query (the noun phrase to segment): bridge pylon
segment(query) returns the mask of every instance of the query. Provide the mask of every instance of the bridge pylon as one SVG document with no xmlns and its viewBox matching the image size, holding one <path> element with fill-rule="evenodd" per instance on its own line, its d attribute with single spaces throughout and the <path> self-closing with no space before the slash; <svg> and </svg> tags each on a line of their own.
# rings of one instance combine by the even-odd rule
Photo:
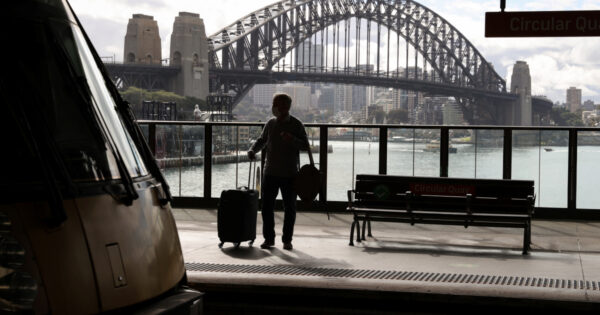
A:
<svg viewBox="0 0 600 315">
<path fill-rule="evenodd" d="M 208 56 L 208 46 L 204 23 L 198 14 L 185 12 L 181 12 L 175 19 L 173 26 L 173 31 L 171 36 L 170 57 L 170 64 L 173 66 L 179 66 L 181 70 L 174 80 L 174 92 L 180 95 L 196 97 L 196 98 L 205 99 L 209 93 Z"/>
</svg>

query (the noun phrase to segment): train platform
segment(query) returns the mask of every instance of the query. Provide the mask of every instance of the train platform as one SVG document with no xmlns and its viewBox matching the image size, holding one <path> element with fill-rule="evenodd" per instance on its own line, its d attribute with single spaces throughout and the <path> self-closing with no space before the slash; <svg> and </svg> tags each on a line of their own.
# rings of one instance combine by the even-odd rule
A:
<svg viewBox="0 0 600 315">
<path fill-rule="evenodd" d="M 544 221 L 534 220 L 532 228 L 532 249 L 529 255 L 522 255 L 523 230 L 507 228 L 463 227 L 373 222 L 373 236 L 354 246 L 348 246 L 351 215 L 315 213 L 298 213 L 292 251 L 284 250 L 278 238 L 275 247 L 267 250 L 259 247 L 262 242 L 260 212 L 258 216 L 257 239 L 252 247 L 246 241 L 237 248 L 230 242 L 218 248 L 217 214 L 215 209 L 173 209 L 179 232 L 190 283 L 195 287 L 206 292 L 205 306 L 209 313 L 232 313 L 257 314 L 286 312 L 291 313 L 395 313 L 430 314 L 476 312 L 483 311 L 490 313 L 529 309 L 572 310 L 597 313 L 600 309 L 600 222 Z M 276 229 L 280 238 L 283 213 L 276 213 Z"/>
</svg>

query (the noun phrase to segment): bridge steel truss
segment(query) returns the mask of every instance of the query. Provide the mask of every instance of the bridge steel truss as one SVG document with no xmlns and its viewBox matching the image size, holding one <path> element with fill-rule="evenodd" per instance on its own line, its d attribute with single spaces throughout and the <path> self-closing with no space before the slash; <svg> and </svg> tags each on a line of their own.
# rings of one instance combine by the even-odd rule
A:
<svg viewBox="0 0 600 315">
<path fill-rule="evenodd" d="M 210 91 L 234 92 L 236 103 L 257 83 L 277 83 L 282 75 L 289 81 L 309 80 L 314 81 L 325 81 L 324 76 L 340 75 L 344 77 L 333 82 L 359 83 L 366 81 L 376 85 L 408 89 L 440 95 L 455 96 L 464 110 L 473 102 L 515 101 L 516 95 L 506 93 L 506 83 L 465 36 L 441 16 L 417 2 L 409 0 L 283 0 L 251 13 L 209 37 Z M 400 67 L 400 37 L 406 42 L 405 73 L 390 68 L 390 63 Z M 390 43 L 391 31 L 396 35 L 396 58 L 390 55 Z M 367 39 L 366 51 L 361 51 L 360 37 L 365 26 Z M 371 46 L 371 23 L 377 27 L 376 47 Z M 315 73 L 310 77 L 281 74 L 277 72 Z M 355 40 L 356 50 L 352 59 L 349 49 L 350 40 Z M 361 58 L 367 61 L 376 60 L 372 69 L 361 64 Z M 414 64 L 409 63 L 409 46 L 414 48 Z M 387 47 L 382 48 L 381 43 L 387 35 Z M 420 55 L 423 68 L 418 69 Z M 387 28 L 388 32 L 382 32 L 381 27 Z M 355 21 L 353 31 L 351 19 Z"/>
<path fill-rule="evenodd" d="M 149 90 L 172 90 L 172 87 L 174 79 L 180 71 L 180 66 L 168 66 L 144 64 L 138 64 L 130 63 L 126 64 L 116 63 L 106 63 L 104 64 L 107 69 L 112 80 L 119 89 L 125 89 L 132 86 Z"/>
</svg>

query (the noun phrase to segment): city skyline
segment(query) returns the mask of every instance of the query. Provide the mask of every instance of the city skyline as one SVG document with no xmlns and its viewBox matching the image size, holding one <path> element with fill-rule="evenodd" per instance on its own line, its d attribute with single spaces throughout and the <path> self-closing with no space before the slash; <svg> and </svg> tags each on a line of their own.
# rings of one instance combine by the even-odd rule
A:
<svg viewBox="0 0 600 315">
<path fill-rule="evenodd" d="M 582 89 L 582 100 L 590 99 L 600 103 L 600 63 L 595 53 L 600 47 L 600 39 L 596 38 L 487 38 L 483 37 L 484 27 L 484 15 L 486 11 L 499 11 L 499 4 L 497 0 L 481 1 L 467 0 L 451 3 L 439 0 L 423 0 L 418 2 L 426 6 L 440 15 L 462 32 L 494 67 L 499 74 L 506 79 L 509 87 L 513 64 L 518 60 L 526 61 L 530 65 L 532 80 L 532 94 L 537 95 L 545 95 L 555 102 L 565 103 L 566 90 L 572 86 Z M 72 5 L 89 33 L 101 56 L 114 56 L 117 61 L 122 60 L 123 42 L 127 22 L 132 14 L 141 13 L 154 16 L 158 23 L 162 42 L 163 55 L 168 56 L 169 43 L 173 22 L 179 11 L 198 12 L 205 23 L 207 35 L 211 35 L 236 20 L 275 1 L 269 0 L 244 1 L 226 0 L 220 2 L 194 1 L 183 0 L 170 2 L 161 0 L 139 1 L 124 1 L 72 0 Z M 583 10 L 600 9 L 600 1 L 580 0 L 566 1 L 507 1 L 507 11 L 534 10 Z"/>
</svg>

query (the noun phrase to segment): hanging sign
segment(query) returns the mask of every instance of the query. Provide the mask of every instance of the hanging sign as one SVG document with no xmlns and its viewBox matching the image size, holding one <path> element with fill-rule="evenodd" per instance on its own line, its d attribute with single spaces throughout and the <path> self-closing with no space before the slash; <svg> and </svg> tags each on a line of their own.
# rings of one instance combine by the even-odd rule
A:
<svg viewBox="0 0 600 315">
<path fill-rule="evenodd" d="M 486 12 L 485 27 L 485 37 L 561 37 L 584 36 L 600 36 L 600 11 L 534 11 L 532 12 Z"/>
</svg>

